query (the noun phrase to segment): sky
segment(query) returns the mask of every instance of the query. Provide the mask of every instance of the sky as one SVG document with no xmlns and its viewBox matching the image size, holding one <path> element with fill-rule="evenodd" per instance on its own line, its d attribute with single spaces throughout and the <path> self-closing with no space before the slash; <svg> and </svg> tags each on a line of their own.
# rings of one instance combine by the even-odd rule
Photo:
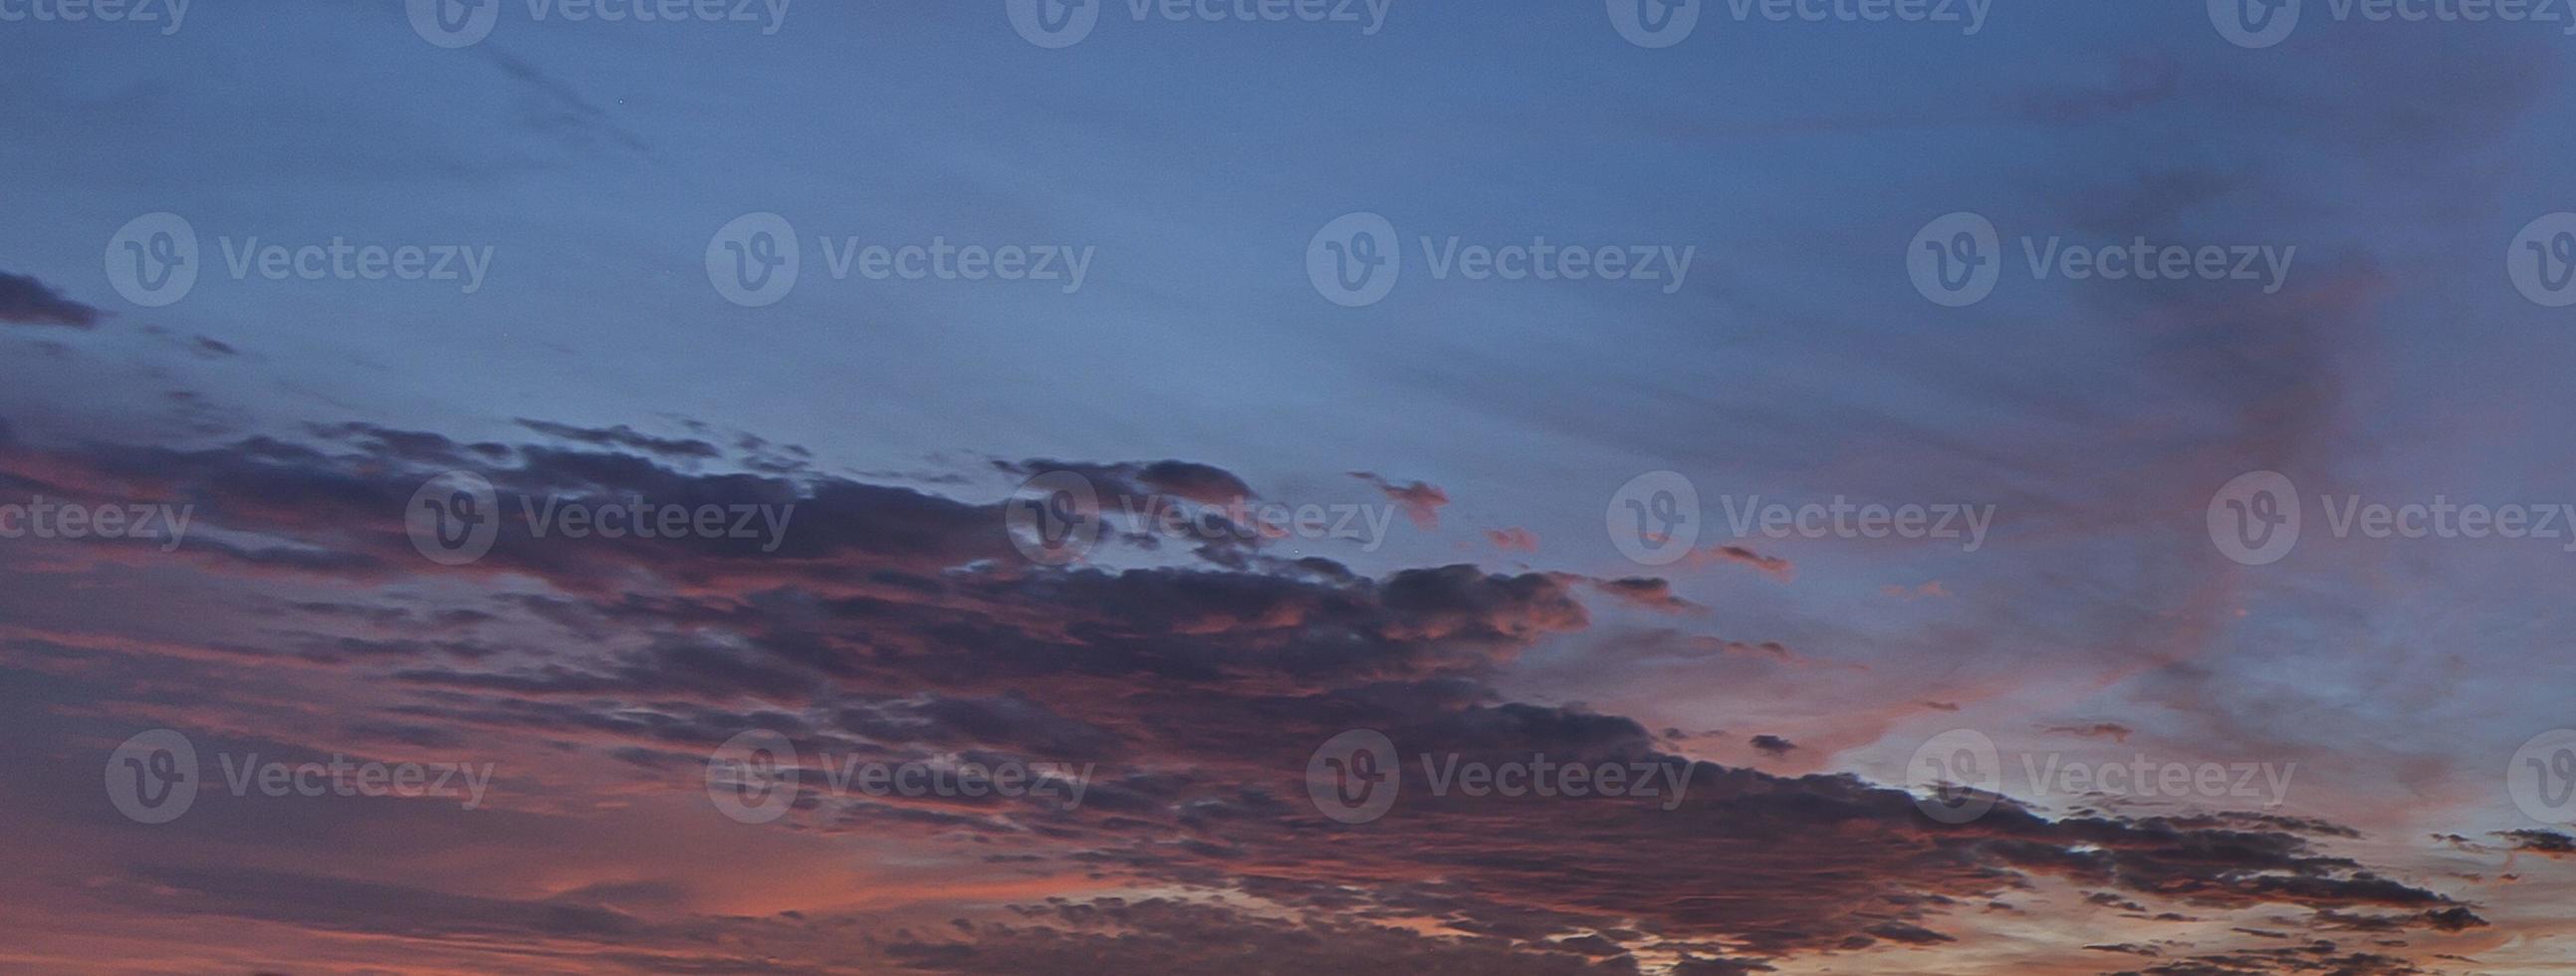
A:
<svg viewBox="0 0 2576 976">
<path fill-rule="evenodd" d="M 2563 653 L 2576 577 L 2576 194 L 2557 163 L 2576 150 L 2576 7 L 2439 0 L 2079 4 L 2000 0 L 1293 1 L 0 0 L 0 881 L 9 919 L 0 972 L 426 973 L 2542 974 L 2576 970 L 2576 658 Z"/>
</svg>

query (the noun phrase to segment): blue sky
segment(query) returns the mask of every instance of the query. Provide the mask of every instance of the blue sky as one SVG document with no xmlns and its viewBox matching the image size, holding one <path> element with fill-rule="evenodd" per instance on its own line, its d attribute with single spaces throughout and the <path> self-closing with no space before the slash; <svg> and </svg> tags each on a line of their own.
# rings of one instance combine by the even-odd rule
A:
<svg viewBox="0 0 2576 976">
<path fill-rule="evenodd" d="M 2393 957 L 2473 956 L 2479 972 L 2540 972 L 2568 957 L 2545 901 L 2567 873 L 2489 833 L 2537 827 L 2499 777 L 2528 738 L 2564 724 L 2566 551 L 2548 540 L 2374 539 L 2324 531 L 2321 496 L 2547 506 L 2576 500 L 2563 392 L 2576 355 L 2568 310 L 2525 296 L 2507 271 L 2527 224 L 2576 206 L 2555 162 L 2576 148 L 2559 24 L 2370 21 L 2315 0 L 2276 47 L 2231 44 L 2201 5 L 1995 4 L 1982 23 L 1771 22 L 1707 0 L 1689 37 L 1653 50 L 1623 39 L 1600 3 L 1391 5 L 1381 26 L 1143 18 L 1109 0 L 1087 38 L 1052 50 L 1015 32 L 1002 3 L 791 4 L 777 23 L 579 23 L 511 1 L 486 40 L 447 49 L 414 32 L 402 3 L 201 2 L 179 26 L 0 19 L 0 269 L 96 321 L 0 321 L 0 416 L 16 439 L 11 484 L 206 500 L 210 528 L 335 550 L 360 532 L 215 500 L 288 475 L 223 481 L 213 457 L 263 458 L 250 438 L 323 446 L 344 423 L 531 448 L 553 436 L 522 421 L 708 441 L 712 456 L 637 455 L 671 480 L 777 474 L 817 507 L 843 482 L 991 507 L 1044 464 L 1205 464 L 1273 502 L 1392 506 L 1404 485 L 1438 489 L 1431 520 L 1396 519 L 1384 545 L 1282 543 L 1380 581 L 1451 565 L 1586 593 L 1586 627 L 1537 624 L 1424 682 L 1471 677 L 1492 701 L 1631 719 L 1669 756 L 1772 775 L 1903 783 L 1915 747 L 1948 728 L 1974 728 L 2013 749 L 2301 764 L 2285 813 L 2353 827 L 2315 843 L 2477 911 L 2493 926 L 2427 933 Z M 189 628 L 174 611 L 128 622 L 80 592 L 238 594 L 480 607 L 500 592 L 596 594 L 613 573 L 552 553 L 507 578 L 439 579 L 426 564 L 279 578 L 219 544 L 168 567 L 111 561 L 114 586 L 64 577 L 64 558 L 22 546 L 7 565 L 70 620 L 16 640 Z M 2046 921 L 1907 917 L 1965 942 L 1874 935 L 1879 946 L 2037 972 L 2086 972 L 2084 942 L 2167 938 L 2056 891 Z M 832 280 L 824 251 L 844 241 L 1065 247 L 1092 255 L 1078 290 L 1038 281 Z M 1993 505 L 1988 541 L 1729 537 L 1720 502 Z M 237 279 L 225 254 L 249 241 L 489 249 L 483 282 Z M 1690 251 L 1684 282 L 1474 281 L 1431 267 L 1447 240 Z M 2034 274 L 2025 255 L 2048 244 L 2249 248 L 2284 257 L 2281 280 L 2114 281 Z M 1651 470 L 1687 476 L 1705 504 L 1704 554 L 1664 567 L 1625 560 L 1602 516 L 1624 484 Z M 2282 471 L 2308 498 L 2309 533 L 2283 562 L 2240 566 L 2203 529 L 2214 491 L 2260 470 Z M 783 301 L 742 308 L 709 283 L 710 236 L 749 213 L 778 213 L 798 232 L 803 276 Z M 1406 263 L 1384 301 L 1344 308 L 1308 282 L 1308 250 L 1328 222 L 1365 211 L 1393 225 Z M 1918 229 L 1965 210 L 2001 235 L 1994 294 L 1961 308 L 1925 300 L 1906 264 Z M 1665 972 L 1693 939 L 1792 973 L 1916 966 L 1687 918 L 1625 945 L 1634 966 Z M 199 283 L 169 306 L 137 305 L 110 278 L 119 229 L 159 211 L 184 216 L 202 244 Z M 1107 557 L 1089 572 L 1198 572 L 1272 585 L 1283 568 L 1212 564 L 1174 546 Z M 2158 949 L 2167 962 L 2228 952 L 2222 922 L 2276 929 L 2278 906 L 2232 903 Z M 83 688 L 28 693 L 51 708 L 155 728 L 154 700 Z M 456 668 L 608 667 L 521 630 L 513 654 Z M 356 481 L 424 459 L 346 443 L 315 448 Z M 680 927 L 737 905 L 697 888 L 632 914 Z M 1179 869 L 1083 885 L 1212 898 Z M 1583 588 L 1629 577 L 1660 578 L 1684 612 Z M 611 646 L 643 646 L 712 622 L 625 620 Z M 943 692 L 875 675 L 838 692 L 881 702 Z M 379 661 L 314 676 L 322 702 L 357 678 L 419 673 Z M 762 469 L 746 436 L 807 451 L 796 472 Z M 505 490 L 535 493 L 533 454 L 494 464 Z M 1782 655 L 1707 654 L 1691 641 L 1779 642 Z M 2094 798 L 2038 797 L 2041 816 L 2098 813 Z M 532 879 L 473 895 L 561 898 Z M 567 817 L 551 782 L 522 814 Z M 66 673 L 25 644 L 22 675 Z M 1133 733 L 1089 701 L 1086 722 Z"/>
</svg>

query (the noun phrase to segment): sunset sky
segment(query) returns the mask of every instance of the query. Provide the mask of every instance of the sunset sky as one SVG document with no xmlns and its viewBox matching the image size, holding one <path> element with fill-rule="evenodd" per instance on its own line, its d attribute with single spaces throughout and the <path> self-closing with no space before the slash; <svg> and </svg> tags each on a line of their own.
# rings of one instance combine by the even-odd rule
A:
<svg viewBox="0 0 2576 976">
<path fill-rule="evenodd" d="M 110 14 L 56 0 L 0 1 L 0 971 L 46 973 L 2343 974 L 2576 973 L 2576 355 L 2576 7 L 2540 23 L 2315 0 L 2106 4 L 2026 0 L 1052 1 L 139 0 Z M 1468 785 L 1569 764 L 1595 778 L 1581 796 Z"/>
</svg>

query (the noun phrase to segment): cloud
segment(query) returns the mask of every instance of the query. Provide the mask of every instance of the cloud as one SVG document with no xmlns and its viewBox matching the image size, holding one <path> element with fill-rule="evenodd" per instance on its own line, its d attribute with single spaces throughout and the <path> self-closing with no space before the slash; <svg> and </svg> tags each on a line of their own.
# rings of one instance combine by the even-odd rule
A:
<svg viewBox="0 0 2576 976">
<path fill-rule="evenodd" d="M 1421 481 L 1398 485 L 1374 473 L 1355 470 L 1351 476 L 1377 487 L 1387 498 L 1398 503 L 1411 521 L 1419 528 L 1427 531 L 1437 529 L 1440 509 L 1448 504 L 1450 499 L 1444 490 Z"/>
<path fill-rule="evenodd" d="M 31 325 L 45 325 L 84 329 L 93 328 L 104 313 L 95 308 L 66 298 L 33 277 L 0 272 L 0 321 Z"/>
</svg>

